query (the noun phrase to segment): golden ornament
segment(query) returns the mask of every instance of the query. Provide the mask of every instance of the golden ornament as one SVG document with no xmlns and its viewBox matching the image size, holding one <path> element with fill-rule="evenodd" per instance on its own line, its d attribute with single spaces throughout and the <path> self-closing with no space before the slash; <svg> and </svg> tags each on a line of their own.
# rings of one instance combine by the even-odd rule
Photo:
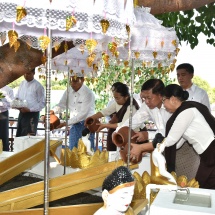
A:
<svg viewBox="0 0 215 215">
<path fill-rule="evenodd" d="M 41 58 L 42 63 L 44 66 L 47 61 L 47 58 L 44 54 Z"/>
<path fill-rule="evenodd" d="M 67 66 L 68 61 L 66 60 L 65 59 L 64 65 Z"/>
<path fill-rule="evenodd" d="M 88 67 L 91 67 L 93 63 L 94 59 L 92 56 L 88 56 L 86 60 Z"/>
<path fill-rule="evenodd" d="M 154 71 L 155 73 L 154 69 L 151 69 L 150 71 L 151 75 L 154 75 Z"/>
<path fill-rule="evenodd" d="M 172 55 L 171 53 L 168 53 L 168 59 L 170 59 Z"/>
<path fill-rule="evenodd" d="M 154 58 L 156 58 L 158 53 L 155 51 L 152 53 Z"/>
<path fill-rule="evenodd" d="M 172 43 L 172 46 L 173 44 L 176 48 L 177 44 L 177 42 L 178 41 L 174 40 L 170 43 Z"/>
<path fill-rule="evenodd" d="M 142 72 L 143 71 L 139 70 L 137 72 L 138 76 L 140 76 Z"/>
<path fill-rule="evenodd" d="M 67 53 L 68 49 L 68 45 L 66 41 L 65 40 L 64 49 L 65 53 Z"/>
<path fill-rule="evenodd" d="M 27 14 L 27 13 L 26 9 L 21 6 L 17 6 L 16 11 L 17 11 L 16 16 L 16 22 L 20 22 L 22 18 L 23 19 Z"/>
<path fill-rule="evenodd" d="M 160 61 L 158 64 L 158 69 L 161 69 L 162 67 L 162 63 Z"/>
<path fill-rule="evenodd" d="M 105 63 L 108 63 L 109 59 L 109 55 L 105 53 L 102 53 L 102 58 Z"/>
<path fill-rule="evenodd" d="M 173 59 L 173 63 L 174 65 L 177 61 L 177 59 Z"/>
<path fill-rule="evenodd" d="M 116 51 L 114 54 L 117 59 L 119 56 L 119 51 Z"/>
<path fill-rule="evenodd" d="M 129 61 L 124 61 L 124 66 L 127 67 L 129 66 Z"/>
<path fill-rule="evenodd" d="M 184 175 L 180 176 L 177 178 L 177 185 L 178 185 L 183 188 L 184 187 L 186 187 L 188 182 L 188 180 L 186 176 Z"/>
<path fill-rule="evenodd" d="M 173 71 L 175 67 L 175 65 L 174 64 L 170 64 L 170 70 Z"/>
<path fill-rule="evenodd" d="M 61 43 L 57 41 L 55 42 L 54 43 L 54 47 L 56 53 L 59 49 L 61 44 Z"/>
<path fill-rule="evenodd" d="M 180 50 L 179 48 L 176 48 L 175 53 L 176 51 L 176 56 L 177 56 Z"/>
<path fill-rule="evenodd" d="M 164 41 L 161 41 L 161 46 L 163 49 L 164 43 Z"/>
<path fill-rule="evenodd" d="M 113 56 L 117 50 L 117 44 L 115 42 L 111 42 L 108 44 L 108 48 L 112 54 Z"/>
<path fill-rule="evenodd" d="M 18 37 L 18 33 L 16 31 L 12 30 L 11 30 L 7 32 L 9 33 L 8 34 L 9 44 L 11 48 L 14 44 L 15 43 L 17 42 Z"/>
<path fill-rule="evenodd" d="M 122 73 L 126 74 L 125 73 L 128 71 L 126 69 L 122 69 Z"/>
<path fill-rule="evenodd" d="M 38 72 L 42 72 L 42 68 L 38 68 Z"/>
<path fill-rule="evenodd" d="M 128 34 L 129 37 L 130 35 L 130 26 L 128 25 L 126 25 L 126 30 Z"/>
<path fill-rule="evenodd" d="M 81 72 L 84 76 L 84 70 L 82 68 Z"/>
<path fill-rule="evenodd" d="M 17 51 L 20 46 L 20 42 L 18 41 L 17 40 L 14 44 L 14 49 L 16 53 Z"/>
<path fill-rule="evenodd" d="M 70 70 L 70 74 L 74 73 L 73 72 L 73 70 Z"/>
<path fill-rule="evenodd" d="M 137 60 L 139 58 L 140 54 L 140 52 L 135 52 L 134 54 Z"/>
<path fill-rule="evenodd" d="M 93 70 L 97 72 L 98 71 L 98 67 L 97 64 L 93 64 Z"/>
<path fill-rule="evenodd" d="M 103 18 L 100 22 L 102 28 L 102 32 L 105 34 L 106 33 L 108 29 L 110 24 L 108 20 L 104 19 Z"/>
<path fill-rule="evenodd" d="M 44 36 L 40 36 L 38 39 L 40 46 L 43 52 L 46 50 L 50 42 L 50 38 L 48 36 L 42 35 Z"/>
<path fill-rule="evenodd" d="M 93 39 L 89 39 L 87 40 L 86 41 L 86 46 L 88 50 L 89 53 L 92 53 L 96 47 L 98 43 L 97 42 L 97 41 Z"/>
<path fill-rule="evenodd" d="M 142 67 L 145 68 L 146 68 L 147 63 L 144 61 L 142 63 Z"/>
<path fill-rule="evenodd" d="M 66 31 L 67 31 L 74 26 L 77 22 L 76 18 L 73 16 L 67 16 L 66 21 Z"/>
<path fill-rule="evenodd" d="M 57 79 L 59 78 L 55 77 L 55 81 L 59 80 Z"/>
</svg>

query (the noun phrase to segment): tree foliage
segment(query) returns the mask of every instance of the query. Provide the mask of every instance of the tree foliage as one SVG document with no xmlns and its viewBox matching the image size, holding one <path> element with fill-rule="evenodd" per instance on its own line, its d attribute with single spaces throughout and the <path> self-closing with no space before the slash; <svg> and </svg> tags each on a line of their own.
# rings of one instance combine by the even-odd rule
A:
<svg viewBox="0 0 215 215">
<path fill-rule="evenodd" d="M 209 97 L 210 102 L 211 104 L 215 102 L 215 88 L 212 88 L 207 81 L 203 80 L 202 78 L 198 76 L 194 76 L 193 81 L 195 84 L 206 91 Z"/>
<path fill-rule="evenodd" d="M 113 83 L 120 81 L 121 82 L 127 84 L 130 88 L 131 90 L 132 71 L 130 67 L 126 69 L 126 72 L 122 67 L 118 66 L 108 66 L 110 67 L 104 69 L 101 73 L 98 78 L 90 79 L 85 79 L 86 85 L 87 85 L 93 90 L 96 95 L 96 109 L 97 111 L 103 109 L 108 103 L 112 97 L 111 87 Z M 139 93 L 141 89 L 142 84 L 147 80 L 151 78 L 155 78 L 162 79 L 165 84 L 168 84 L 172 82 L 172 81 L 169 77 L 168 71 L 164 68 L 147 68 L 137 67 L 134 71 L 134 77 L 133 92 L 135 93 Z"/>
<path fill-rule="evenodd" d="M 214 46 L 215 46 L 215 3 L 211 3 L 200 8 L 186 11 L 174 12 L 167 13 L 155 16 L 159 19 L 163 21 L 163 25 L 166 27 L 172 27 L 174 28 L 176 32 L 180 42 L 184 41 L 188 43 L 192 49 L 198 45 L 198 36 L 201 32 L 202 33 L 208 38 L 206 42 Z"/>
</svg>

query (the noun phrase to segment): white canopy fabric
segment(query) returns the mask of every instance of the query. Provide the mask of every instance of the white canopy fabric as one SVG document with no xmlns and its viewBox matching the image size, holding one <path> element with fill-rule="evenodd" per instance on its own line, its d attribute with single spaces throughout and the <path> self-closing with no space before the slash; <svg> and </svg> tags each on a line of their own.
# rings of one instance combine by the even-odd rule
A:
<svg viewBox="0 0 215 215">
<path fill-rule="evenodd" d="M 53 30 L 52 35 L 54 37 L 62 37 L 65 39 L 72 39 L 76 38 L 87 39 L 91 37 L 95 39 L 100 39 L 106 36 L 110 37 L 127 38 L 127 33 L 124 25 L 132 25 L 135 19 L 133 11 L 133 0 L 76 0 L 54 0 L 51 4 L 49 0 L 38 1 L 28 0 L 6 0 L 0 3 L 0 17 L 1 31 L 7 31 L 13 29 L 17 31 L 20 36 L 24 35 L 37 36 L 37 37 L 43 35 L 44 28 L 50 28 Z M 27 12 L 27 16 L 23 18 L 20 22 L 16 22 L 16 6 L 23 6 Z M 69 16 L 74 16 L 78 22 L 66 32 L 66 18 Z M 102 32 L 102 28 L 100 22 L 103 19 L 107 19 L 110 24 L 105 35 Z"/>
</svg>

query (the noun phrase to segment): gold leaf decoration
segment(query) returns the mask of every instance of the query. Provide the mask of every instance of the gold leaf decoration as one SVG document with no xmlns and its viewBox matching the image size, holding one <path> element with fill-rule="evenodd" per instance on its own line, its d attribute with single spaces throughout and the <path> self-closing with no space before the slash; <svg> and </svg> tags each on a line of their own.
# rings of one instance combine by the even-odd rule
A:
<svg viewBox="0 0 215 215">
<path fill-rule="evenodd" d="M 176 48 L 177 44 L 177 42 L 178 41 L 174 40 L 170 43 L 172 43 L 172 46 L 173 44 Z"/>
<path fill-rule="evenodd" d="M 97 42 L 97 41 L 93 39 L 89 39 L 87 40 L 86 41 L 86 46 L 90 54 L 91 53 L 92 53 L 96 47 L 98 43 Z"/>
<path fill-rule="evenodd" d="M 12 30 L 10 30 L 9 32 L 8 30 L 8 34 L 9 44 L 11 48 L 17 41 L 18 37 L 18 33 L 16 31 Z"/>
<path fill-rule="evenodd" d="M 66 21 L 66 31 L 67 31 L 74 26 L 77 22 L 76 18 L 73 16 L 67 16 Z"/>
<path fill-rule="evenodd" d="M 128 25 L 126 25 L 126 30 L 128 34 L 129 37 L 130 35 L 130 26 Z"/>
<path fill-rule="evenodd" d="M 170 59 L 172 55 L 171 53 L 168 53 L 168 59 Z"/>
<path fill-rule="evenodd" d="M 117 50 L 117 44 L 115 42 L 111 42 L 108 44 L 108 48 L 112 54 L 113 56 Z"/>
<path fill-rule="evenodd" d="M 18 41 L 17 40 L 14 44 L 14 49 L 16 53 L 17 51 L 20 46 L 20 42 Z"/>
<path fill-rule="evenodd" d="M 164 41 L 161 41 L 161 46 L 163 49 L 164 43 Z"/>
<path fill-rule="evenodd" d="M 41 58 L 41 60 L 43 64 L 44 66 L 47 61 L 47 58 L 44 54 Z"/>
<path fill-rule="evenodd" d="M 50 38 L 48 36 L 42 35 L 44 36 L 40 36 L 38 39 L 40 46 L 43 52 L 46 50 L 50 42 Z"/>
<path fill-rule="evenodd" d="M 57 41 L 54 42 L 54 47 L 56 53 L 59 49 L 61 44 L 61 43 Z"/>
<path fill-rule="evenodd" d="M 22 21 L 20 20 L 23 19 L 27 14 L 27 13 L 26 9 L 21 6 L 17 6 L 16 11 L 17 12 L 16 15 L 16 21 L 18 22 Z"/>
<path fill-rule="evenodd" d="M 180 50 L 179 48 L 176 48 L 175 53 L 176 51 L 176 56 L 177 56 Z"/>
<path fill-rule="evenodd" d="M 66 41 L 65 40 L 64 49 L 65 53 L 67 53 L 68 49 L 68 45 Z"/>
<path fill-rule="evenodd" d="M 137 60 L 139 58 L 140 54 L 140 52 L 135 52 L 134 54 Z"/>
<path fill-rule="evenodd" d="M 158 53 L 155 51 L 152 53 L 154 58 L 156 58 Z"/>
<path fill-rule="evenodd" d="M 110 24 L 108 20 L 104 19 L 103 18 L 100 22 L 102 28 L 102 32 L 105 34 L 106 33 L 108 29 Z"/>
</svg>

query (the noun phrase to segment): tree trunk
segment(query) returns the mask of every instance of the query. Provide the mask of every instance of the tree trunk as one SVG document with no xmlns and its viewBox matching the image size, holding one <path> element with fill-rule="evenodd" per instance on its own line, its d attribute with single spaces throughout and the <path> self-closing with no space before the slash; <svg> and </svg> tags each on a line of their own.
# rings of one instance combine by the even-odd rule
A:
<svg viewBox="0 0 215 215">
<path fill-rule="evenodd" d="M 42 51 L 32 48 L 29 50 L 27 47 L 26 43 L 20 40 L 19 39 L 20 45 L 20 46 L 16 53 L 14 50 L 14 48 L 10 48 L 8 43 L 1 47 L 0 48 L 0 88 L 12 82 L 20 77 L 25 74 L 25 73 L 42 64 L 41 59 L 42 55 L 43 55 Z M 52 57 L 54 57 L 64 52 L 64 41 L 57 52 L 56 53 L 54 49 L 52 49 Z M 67 42 L 68 46 L 68 50 L 74 47 L 73 43 L 71 42 Z"/>
<path fill-rule="evenodd" d="M 155 15 L 157 14 L 161 14 L 169 12 L 173 12 L 182 11 L 191 10 L 195 8 L 199 8 L 205 5 L 215 2 L 215 0 L 138 0 L 138 5 L 141 6 L 146 7 L 150 7 L 151 9 L 151 14 Z"/>
</svg>

